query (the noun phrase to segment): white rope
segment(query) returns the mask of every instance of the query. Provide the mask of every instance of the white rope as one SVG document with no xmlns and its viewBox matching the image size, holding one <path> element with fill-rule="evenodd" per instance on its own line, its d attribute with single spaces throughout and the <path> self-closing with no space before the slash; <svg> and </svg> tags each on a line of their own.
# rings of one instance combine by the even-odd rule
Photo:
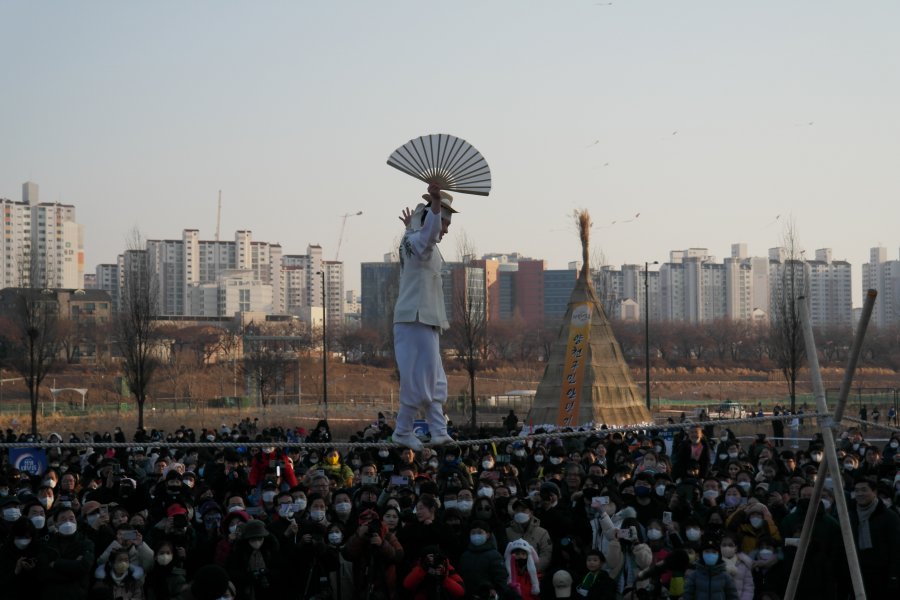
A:
<svg viewBox="0 0 900 600">
<path fill-rule="evenodd" d="M 344 448 L 351 449 L 375 448 L 380 449 L 404 448 L 406 446 L 390 441 L 346 442 L 288 442 L 283 440 L 263 442 L 225 442 L 221 441 L 173 442 L 158 441 L 138 442 L 14 442 L 0 443 L 0 448 L 92 448 L 96 447 L 109 448 L 159 447 L 174 448 L 211 448 L 218 449 L 231 448 L 268 447 L 312 449 Z M 801 415 L 784 415 L 699 421 L 690 420 L 682 423 L 667 423 L 659 425 L 634 425 L 601 429 L 581 429 L 570 431 L 559 431 L 535 434 L 459 440 L 451 446 L 479 446 L 489 444 L 523 442 L 529 440 L 563 439 L 632 432 L 651 433 L 663 431 L 674 431 L 696 426 L 704 427 L 710 425 L 721 427 L 732 425 L 741 425 L 798 419 L 831 418 L 831 413 L 808 413 Z M 426 442 L 424 446 L 432 446 Z"/>
</svg>

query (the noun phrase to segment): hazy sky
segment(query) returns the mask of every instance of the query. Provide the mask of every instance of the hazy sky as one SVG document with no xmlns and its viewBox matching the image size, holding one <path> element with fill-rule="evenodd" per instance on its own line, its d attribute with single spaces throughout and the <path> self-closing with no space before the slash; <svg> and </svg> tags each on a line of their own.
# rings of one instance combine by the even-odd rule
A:
<svg viewBox="0 0 900 600">
<path fill-rule="evenodd" d="M 500 1 L 218 2 L 0 1 L 0 53 L 4 86 L 0 99 L 0 196 L 19 200 L 24 180 L 39 182 L 42 200 L 73 203 L 86 232 L 86 269 L 114 260 L 135 225 L 149 238 L 180 238 L 183 228 L 198 228 L 204 240 L 215 237 L 217 191 L 222 189 L 221 235 L 232 240 L 235 229 L 251 229 L 256 240 L 282 243 L 285 253 L 303 254 L 308 243 L 320 243 L 333 259 L 343 213 L 365 212 L 348 220 L 340 258 L 347 263 L 347 288 L 359 288 L 358 262 L 380 260 L 399 236 L 401 207 L 414 205 L 425 185 L 384 164 L 391 151 L 412 137 L 441 132 L 461 136 L 480 149 L 492 168 L 494 187 L 490 197 L 456 195 L 459 211 L 442 252 L 453 259 L 462 230 L 479 253 L 517 251 L 560 268 L 581 256 L 571 212 L 586 207 L 594 220 L 593 245 L 613 265 L 668 259 L 668 250 L 704 246 L 720 259 L 729 255 L 731 242 L 748 242 L 752 256 L 778 245 L 783 223 L 792 213 L 804 249 L 833 248 L 835 258 L 852 261 L 857 290 L 870 247 L 883 243 L 894 260 L 900 248 L 900 5 L 894 0 L 860 2 L 813 0 L 735 2 L 728 0 Z"/>
</svg>

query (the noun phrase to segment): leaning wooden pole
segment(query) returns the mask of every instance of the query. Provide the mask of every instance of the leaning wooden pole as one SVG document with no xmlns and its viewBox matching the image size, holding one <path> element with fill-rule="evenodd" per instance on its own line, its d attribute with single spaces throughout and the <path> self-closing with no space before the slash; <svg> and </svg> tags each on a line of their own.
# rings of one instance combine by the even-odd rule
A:
<svg viewBox="0 0 900 600">
<path fill-rule="evenodd" d="M 866 600 L 866 595 L 848 511 L 847 500 L 841 488 L 834 495 L 843 541 L 856 600 Z M 803 298 L 800 304 L 800 314 L 806 350 L 817 409 L 820 414 L 828 411 L 811 321 L 809 316 L 807 299 Z M 825 458 L 828 464 L 828 470 L 835 474 L 840 473 L 833 428 L 824 426 L 821 431 L 825 447 Z M 864 329 L 861 325 L 858 329 L 858 334 Z"/>
</svg>

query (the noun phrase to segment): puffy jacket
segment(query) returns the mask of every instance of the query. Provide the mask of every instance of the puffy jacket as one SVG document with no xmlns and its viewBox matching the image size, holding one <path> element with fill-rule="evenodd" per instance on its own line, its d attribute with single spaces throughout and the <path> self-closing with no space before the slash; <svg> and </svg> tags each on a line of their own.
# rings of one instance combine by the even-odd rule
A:
<svg viewBox="0 0 900 600">
<path fill-rule="evenodd" d="M 456 598 L 464 598 L 466 593 L 462 578 L 455 571 L 450 563 L 445 561 L 446 573 L 440 582 L 429 580 L 426 570 L 418 563 L 404 579 L 403 586 L 412 596 L 416 600 L 428 600 L 445 597 Z"/>
<path fill-rule="evenodd" d="M 726 569 L 726 573 L 731 577 L 734 582 L 740 600 L 753 600 L 755 589 L 752 572 L 752 559 L 744 553 L 738 553 L 731 559 L 722 559 Z"/>
<path fill-rule="evenodd" d="M 79 531 L 71 535 L 66 536 L 56 533 L 40 548 L 40 570 L 43 583 L 41 598 L 51 600 L 86 599 L 94 562 L 94 544 Z"/>
<path fill-rule="evenodd" d="M 685 585 L 682 600 L 739 600 L 737 590 L 734 582 L 727 572 L 725 564 L 721 560 L 716 564 L 710 567 L 700 562 L 694 564 L 694 568 L 688 572 L 685 578 Z"/>
<path fill-rule="evenodd" d="M 538 561 L 536 566 L 539 573 L 544 574 L 550 566 L 552 558 L 553 544 L 549 534 L 546 529 L 540 527 L 540 520 L 534 516 L 525 526 L 514 521 L 506 530 L 507 538 L 509 542 L 524 538 L 538 553 Z"/>
<path fill-rule="evenodd" d="M 459 564 L 459 572 L 470 594 L 476 593 L 485 584 L 493 586 L 495 590 L 501 591 L 506 589 L 506 583 L 508 575 L 504 564 L 502 555 L 498 552 L 494 538 L 492 535 L 484 544 L 475 547 L 471 542 L 462 555 Z"/>
</svg>

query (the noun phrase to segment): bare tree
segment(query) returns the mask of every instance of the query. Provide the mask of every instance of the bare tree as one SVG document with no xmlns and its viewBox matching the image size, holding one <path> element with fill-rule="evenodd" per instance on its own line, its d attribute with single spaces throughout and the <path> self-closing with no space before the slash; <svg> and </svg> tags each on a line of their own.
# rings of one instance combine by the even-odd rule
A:
<svg viewBox="0 0 900 600">
<path fill-rule="evenodd" d="M 120 313 L 113 319 L 116 341 L 123 358 L 122 366 L 125 380 L 136 401 L 138 409 L 138 429 L 144 429 L 144 409 L 150 384 L 160 363 L 158 325 L 156 318 L 158 311 L 158 282 L 151 268 L 148 251 L 143 246 L 142 236 L 136 229 L 132 234 L 125 255 L 125 270 Z"/>
<path fill-rule="evenodd" d="M 797 230 L 793 218 L 789 218 L 782 235 L 783 260 L 778 267 L 778 273 L 773 290 L 772 304 L 773 308 L 770 344 L 770 355 L 776 366 L 782 373 L 788 386 L 792 413 L 796 412 L 796 391 L 799 372 L 805 360 L 805 347 L 800 316 L 800 302 L 807 302 L 809 282 L 805 263 L 799 245 Z"/>
<path fill-rule="evenodd" d="M 0 328 L 3 346 L 3 364 L 21 376 L 26 384 L 30 405 L 32 435 L 37 435 L 37 416 L 40 394 L 40 387 L 47 374 L 57 364 L 60 351 L 60 323 L 56 293 L 51 290 L 22 287 L 5 289 L 2 294 L 6 325 Z"/>
<path fill-rule="evenodd" d="M 477 411 L 476 378 L 484 360 L 488 342 L 486 292 L 483 272 L 479 278 L 478 271 L 468 266 L 475 255 L 475 249 L 464 232 L 458 236 L 458 252 L 460 265 L 452 271 L 451 276 L 453 285 L 451 326 L 447 339 L 459 362 L 468 375 L 471 404 L 471 427 L 477 429 Z"/>
</svg>

